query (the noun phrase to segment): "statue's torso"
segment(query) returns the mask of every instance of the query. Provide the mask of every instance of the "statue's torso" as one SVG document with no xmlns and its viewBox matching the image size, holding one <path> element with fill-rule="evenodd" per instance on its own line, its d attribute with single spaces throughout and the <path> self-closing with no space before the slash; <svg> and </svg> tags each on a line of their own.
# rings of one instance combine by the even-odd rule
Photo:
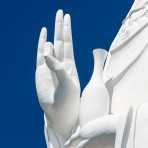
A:
<svg viewBox="0 0 148 148">
<path fill-rule="evenodd" d="M 134 4 L 131 9 L 129 13 L 135 9 L 133 8 L 136 8 L 143 6 L 144 2 L 147 5 L 139 11 L 135 12 L 135 14 L 132 14 L 130 18 L 127 17 L 127 20 L 125 21 L 111 46 L 110 51 L 111 57 L 107 59 L 107 62 L 105 68 L 105 74 L 109 76 L 110 77 L 117 78 L 113 88 L 112 103 L 111 109 L 113 113 L 118 113 L 123 112 L 128 110 L 130 106 L 138 106 L 148 101 L 148 47 L 148 15 L 146 15 L 146 8 L 148 4 L 146 0 L 139 3 L 142 5 L 137 5 L 138 6 L 136 7 L 136 1 Z M 138 4 L 139 0 L 137 3 Z"/>
</svg>

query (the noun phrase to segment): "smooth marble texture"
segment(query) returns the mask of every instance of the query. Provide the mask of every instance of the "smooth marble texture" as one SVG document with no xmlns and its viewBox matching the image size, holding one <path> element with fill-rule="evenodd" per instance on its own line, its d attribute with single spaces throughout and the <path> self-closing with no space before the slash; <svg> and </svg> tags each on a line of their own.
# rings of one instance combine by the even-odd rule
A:
<svg viewBox="0 0 148 148">
<path fill-rule="evenodd" d="M 147 148 L 148 146 L 148 95 L 148 38 L 148 0 L 136 0 L 124 21 L 119 31 L 112 44 L 108 53 L 103 49 L 96 49 L 93 51 L 94 59 L 94 71 L 91 78 L 80 97 L 80 86 L 74 59 L 70 15 L 64 15 L 62 10 L 59 10 L 56 14 L 54 44 L 47 41 L 47 32 L 46 27 L 42 29 L 39 41 L 37 61 L 36 78 L 36 85 L 40 104 L 45 114 L 45 135 L 47 146 L 49 148 Z"/>
</svg>

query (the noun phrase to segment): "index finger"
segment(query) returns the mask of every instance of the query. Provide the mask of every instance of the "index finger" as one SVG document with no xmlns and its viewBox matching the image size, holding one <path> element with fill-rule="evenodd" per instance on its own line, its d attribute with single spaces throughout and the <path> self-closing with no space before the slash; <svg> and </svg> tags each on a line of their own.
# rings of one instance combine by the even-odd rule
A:
<svg viewBox="0 0 148 148">
<path fill-rule="evenodd" d="M 41 63 L 43 54 L 44 52 L 44 46 L 46 42 L 47 38 L 47 30 L 44 26 L 41 30 L 39 38 L 38 45 L 37 58 L 37 65 L 39 65 Z"/>
<path fill-rule="evenodd" d="M 47 30 L 44 26 L 41 30 L 39 38 L 38 47 L 38 52 L 43 53 L 44 45 L 47 39 Z"/>
</svg>

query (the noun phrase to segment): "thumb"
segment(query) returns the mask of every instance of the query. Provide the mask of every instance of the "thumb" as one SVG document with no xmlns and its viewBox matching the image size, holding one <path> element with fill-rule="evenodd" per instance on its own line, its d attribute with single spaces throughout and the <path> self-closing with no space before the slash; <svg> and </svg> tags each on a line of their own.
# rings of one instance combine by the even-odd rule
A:
<svg viewBox="0 0 148 148">
<path fill-rule="evenodd" d="M 60 83 L 67 82 L 69 79 L 69 77 L 67 73 L 64 68 L 63 64 L 55 58 L 54 57 L 49 55 L 50 56 L 45 56 L 45 60 L 48 67 L 50 69 L 54 72 L 55 72 L 56 75 L 59 82 Z"/>
</svg>

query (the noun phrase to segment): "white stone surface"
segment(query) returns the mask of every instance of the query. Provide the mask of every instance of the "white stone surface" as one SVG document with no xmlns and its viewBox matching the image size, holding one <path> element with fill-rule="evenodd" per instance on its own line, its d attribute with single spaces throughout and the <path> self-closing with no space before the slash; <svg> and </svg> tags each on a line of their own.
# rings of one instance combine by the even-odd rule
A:
<svg viewBox="0 0 148 148">
<path fill-rule="evenodd" d="M 144 148 L 148 146 L 148 142 L 145 140 L 139 140 L 142 138 L 135 138 L 143 134 L 143 136 L 148 134 L 146 130 L 142 130 L 142 128 L 147 129 L 146 123 L 142 122 L 143 126 L 137 126 L 136 123 L 142 123 L 138 120 L 141 120 L 137 115 L 139 111 L 140 106 L 148 102 L 148 69 L 146 68 L 148 64 L 148 38 L 147 40 L 148 32 L 148 14 L 147 16 L 148 8 L 148 0 L 139 1 L 135 1 L 115 39 L 114 40 L 110 49 L 108 58 L 105 67 L 104 74 L 107 80 L 108 79 L 112 78 L 111 86 L 113 87 L 111 111 L 114 114 L 127 112 L 132 106 L 133 110 L 133 114 L 131 118 L 131 122 L 127 144 L 123 147 L 130 148 L 136 148 L 142 147 Z M 145 110 L 145 115 L 140 114 L 142 119 L 148 114 Z M 136 133 L 136 128 L 138 129 Z"/>
<path fill-rule="evenodd" d="M 119 31 L 112 44 L 108 54 L 105 50 L 97 49 L 93 51 L 94 57 L 94 71 L 91 79 L 84 90 L 80 99 L 80 87 L 73 54 L 73 47 L 71 31 L 71 24 L 69 15 L 64 16 L 61 10 L 58 11 L 56 17 L 55 28 L 54 45 L 46 40 L 47 38 L 47 30 L 43 28 L 40 35 L 38 50 L 36 77 L 36 84 L 39 101 L 42 108 L 45 113 L 45 135 L 47 146 L 49 148 L 148 148 L 148 67 L 147 69 L 148 61 L 148 0 L 136 0 L 124 21 Z M 107 59 L 104 70 L 103 65 L 107 55 Z"/>
<path fill-rule="evenodd" d="M 79 110 L 80 98 L 80 87 L 76 69 L 75 64 L 73 52 L 73 47 L 71 31 L 71 20 L 69 14 L 63 15 L 63 11 L 59 10 L 56 15 L 55 28 L 54 45 L 47 41 L 47 31 L 45 27 L 41 31 L 39 40 L 37 60 L 36 77 L 36 85 L 39 101 L 42 108 L 45 113 L 45 117 L 46 123 L 45 125 L 46 139 L 48 145 L 52 144 L 54 148 L 60 148 L 64 147 L 64 142 L 68 139 L 72 132 L 77 126 Z"/>
<path fill-rule="evenodd" d="M 110 100 L 108 92 L 106 87 L 104 83 L 103 76 L 103 71 L 104 63 L 106 59 L 107 53 L 107 51 L 102 49 L 96 49 L 93 51 L 94 59 L 94 70 L 91 79 L 88 84 L 83 91 L 81 99 L 80 112 L 80 119 L 79 117 L 80 122 L 80 126 L 82 127 L 90 121 L 94 120 L 98 118 L 108 114 L 109 112 L 109 108 Z"/>
</svg>

